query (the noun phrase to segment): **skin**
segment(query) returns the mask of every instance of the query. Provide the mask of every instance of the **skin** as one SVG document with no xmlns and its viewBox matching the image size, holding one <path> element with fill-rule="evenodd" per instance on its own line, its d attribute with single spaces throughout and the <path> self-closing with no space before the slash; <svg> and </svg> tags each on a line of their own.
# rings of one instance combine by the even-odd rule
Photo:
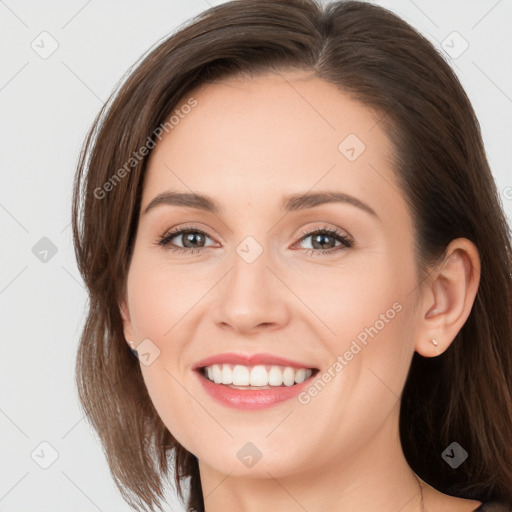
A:
<svg viewBox="0 0 512 512">
<path fill-rule="evenodd" d="M 414 351 L 431 358 L 446 350 L 468 317 L 478 288 L 480 265 L 477 248 L 466 238 L 451 241 L 444 260 L 420 287 L 413 249 L 414 231 L 412 218 L 393 174 L 391 144 L 378 123 L 379 116 L 328 83 L 305 73 L 292 72 L 233 79 L 197 88 L 192 95 L 199 104 L 154 148 L 144 181 L 141 214 L 127 281 L 127 295 L 121 304 L 127 342 L 134 346 L 148 337 L 161 352 L 150 366 L 140 365 L 150 396 L 165 425 L 181 444 L 198 457 L 206 511 L 308 510 L 413 512 L 421 510 L 418 481 L 404 458 L 398 436 L 399 400 Z M 221 352 L 270 353 L 302 361 L 325 372 L 363 329 L 374 324 L 397 301 L 403 308 L 306 406 L 293 399 L 260 411 L 240 411 L 216 403 L 204 392 L 191 368 L 196 361 Z M 285 214 L 280 209 L 283 195 L 321 191 L 343 191 L 372 207 L 376 217 L 349 203 L 330 203 Z M 161 205 L 143 213 L 154 196 L 170 189 L 209 195 L 220 203 L 223 210 L 219 215 L 182 206 Z M 201 252 L 178 253 L 156 244 L 169 230 L 193 225 L 208 237 L 187 247 L 208 247 Z M 447 496 L 422 482 L 425 511 L 472 511 L 481 503 Z M 328 226 L 350 236 L 355 243 L 348 249 L 329 237 L 326 242 L 331 254 L 323 254 L 304 233 Z M 350 162 L 338 149 L 339 144 L 352 132 L 367 146 L 357 159 Z M 249 235 L 263 248 L 263 253 L 249 265 L 235 249 Z M 248 469 L 235 455 L 249 441 L 263 454 L 260 460 Z M 171 243 L 182 247 L 188 242 L 178 235 Z"/>
</svg>

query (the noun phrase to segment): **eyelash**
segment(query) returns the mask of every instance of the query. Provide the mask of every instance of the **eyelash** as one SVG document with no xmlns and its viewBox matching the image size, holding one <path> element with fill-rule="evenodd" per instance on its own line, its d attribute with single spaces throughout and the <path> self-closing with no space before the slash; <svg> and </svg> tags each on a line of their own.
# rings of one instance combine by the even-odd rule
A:
<svg viewBox="0 0 512 512">
<path fill-rule="evenodd" d="M 324 227 L 315 229 L 311 231 L 303 231 L 299 240 L 297 241 L 299 242 L 311 236 L 319 234 L 323 234 L 334 238 L 341 243 L 341 246 L 336 247 L 326 250 L 304 249 L 307 251 L 311 251 L 311 255 L 317 254 L 322 255 L 332 254 L 340 250 L 353 247 L 353 241 L 337 229 L 326 226 Z M 201 252 L 209 248 L 207 247 L 192 249 L 176 246 L 173 247 L 169 245 L 170 241 L 174 238 L 185 233 L 199 233 L 208 237 L 211 238 L 207 233 L 195 226 L 187 226 L 172 231 L 161 237 L 157 244 L 174 252 L 193 254 Z"/>
</svg>

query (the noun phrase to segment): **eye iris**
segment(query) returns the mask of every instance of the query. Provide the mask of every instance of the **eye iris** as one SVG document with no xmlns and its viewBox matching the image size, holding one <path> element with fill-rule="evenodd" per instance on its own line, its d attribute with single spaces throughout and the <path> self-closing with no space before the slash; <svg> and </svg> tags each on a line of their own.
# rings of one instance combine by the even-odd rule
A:
<svg viewBox="0 0 512 512">
<path fill-rule="evenodd" d="M 198 239 L 204 243 L 204 236 L 200 233 L 193 231 L 190 231 L 182 233 L 184 245 L 185 247 L 189 247 L 191 246 L 187 245 L 189 242 L 194 243 L 200 243 L 196 240 Z M 191 247 L 194 248 L 195 246 Z"/>
<path fill-rule="evenodd" d="M 325 239 L 328 238 L 332 239 L 334 238 L 329 235 L 323 234 L 315 234 L 317 235 L 313 235 L 313 248 L 317 248 L 324 249 L 326 248 Z M 320 242 L 316 242 L 319 241 L 320 239 Z"/>
</svg>

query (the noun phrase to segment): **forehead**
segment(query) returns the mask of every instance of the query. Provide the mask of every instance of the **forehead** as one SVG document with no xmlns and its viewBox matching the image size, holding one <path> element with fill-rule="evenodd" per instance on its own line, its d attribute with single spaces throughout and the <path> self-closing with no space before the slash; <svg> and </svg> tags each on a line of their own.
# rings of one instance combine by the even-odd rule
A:
<svg viewBox="0 0 512 512">
<path fill-rule="evenodd" d="M 397 193 L 392 168 L 392 146 L 378 123 L 379 115 L 324 80 L 302 73 L 263 74 L 253 78 L 233 78 L 216 83 L 203 85 L 186 95 L 176 108 L 178 121 L 156 146 L 151 155 L 144 186 L 145 203 L 165 188 L 202 192 L 213 196 L 241 198 L 267 199 L 273 194 L 304 192 L 313 188 L 333 188 L 365 196 L 378 191 L 392 195 Z M 192 101 L 196 105 L 192 108 L 181 108 Z M 389 190 L 381 190 L 386 183 Z"/>
</svg>

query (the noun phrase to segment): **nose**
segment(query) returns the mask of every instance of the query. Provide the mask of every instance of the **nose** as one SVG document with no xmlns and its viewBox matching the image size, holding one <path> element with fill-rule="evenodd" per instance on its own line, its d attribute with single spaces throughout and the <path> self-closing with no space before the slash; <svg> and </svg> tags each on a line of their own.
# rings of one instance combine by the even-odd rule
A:
<svg viewBox="0 0 512 512">
<path fill-rule="evenodd" d="M 263 331 L 271 331 L 285 327 L 290 319 L 290 306 L 288 302 L 292 295 L 283 282 L 285 280 L 274 270 L 269 267 L 265 250 L 255 261 L 249 263 L 236 253 L 233 259 L 233 266 L 218 285 L 219 289 L 214 309 L 213 316 L 216 325 L 223 329 L 246 335 Z"/>
</svg>

